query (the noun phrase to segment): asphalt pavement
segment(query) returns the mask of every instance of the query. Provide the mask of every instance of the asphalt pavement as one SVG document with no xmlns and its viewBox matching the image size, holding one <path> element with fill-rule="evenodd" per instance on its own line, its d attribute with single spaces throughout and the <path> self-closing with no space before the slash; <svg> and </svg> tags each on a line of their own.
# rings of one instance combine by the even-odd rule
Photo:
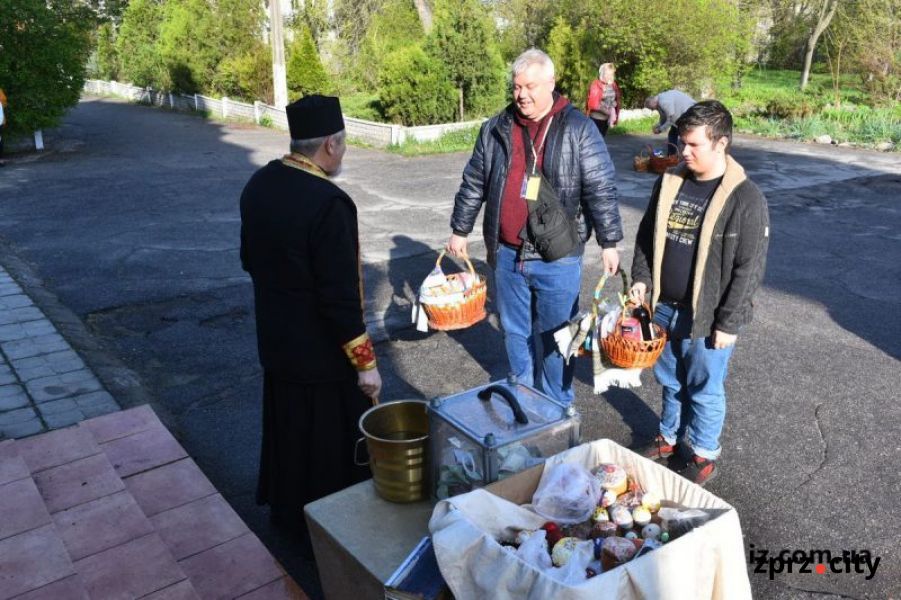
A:
<svg viewBox="0 0 901 600">
<path fill-rule="evenodd" d="M 251 285 L 238 260 L 238 195 L 253 170 L 286 152 L 286 133 L 248 125 L 229 124 L 108 99 L 87 98 L 45 140 L 49 149 L 45 154 L 13 157 L 0 173 L 0 264 L 37 304 L 123 407 L 149 401 L 219 490 L 313 598 L 318 594 L 315 570 L 298 556 L 291 542 L 269 528 L 265 511 L 253 503 L 259 445 L 261 376 L 256 354 Z M 771 216 L 771 241 L 766 279 L 755 303 L 755 321 L 740 336 L 727 383 L 728 411 L 720 474 L 707 488 L 738 508 L 748 548 L 774 555 L 784 550 L 868 551 L 881 559 L 875 573 L 839 573 L 757 572 L 749 565 L 752 587 L 759 598 L 901 598 L 901 528 L 898 524 L 901 370 L 901 155 L 738 136 L 733 153 L 767 195 Z M 369 322 L 386 384 L 382 399 L 431 398 L 505 377 L 507 366 L 496 316 L 464 332 L 420 334 L 409 326 L 413 292 L 434 264 L 447 235 L 450 209 L 468 153 L 410 158 L 352 146 L 338 182 L 358 203 Z M 659 386 L 644 372 L 642 388 L 592 395 L 591 370 L 587 360 L 577 366 L 576 405 L 583 417 L 583 439 L 607 438 L 628 446 L 654 434 L 660 407 Z M 616 166 L 626 237 L 621 260 L 631 264 L 631 244 L 654 178 L 631 170 L 632 158 L 651 137 L 611 136 L 607 141 Z M 599 278 L 599 251 L 592 241 L 585 259 L 583 301 Z M 487 274 L 483 247 L 474 233 L 471 249 L 478 270 Z"/>
</svg>

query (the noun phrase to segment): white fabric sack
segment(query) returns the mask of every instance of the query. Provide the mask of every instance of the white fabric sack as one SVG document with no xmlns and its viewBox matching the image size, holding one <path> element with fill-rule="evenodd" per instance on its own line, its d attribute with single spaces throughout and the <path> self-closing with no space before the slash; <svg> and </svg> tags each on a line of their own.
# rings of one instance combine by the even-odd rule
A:
<svg viewBox="0 0 901 600">
<path fill-rule="evenodd" d="M 595 600 L 658 598 L 694 600 L 701 599 L 751 599 L 751 593 L 738 514 L 733 507 L 697 485 L 609 440 L 598 440 L 572 449 L 547 459 L 544 474 L 553 463 L 572 462 L 591 468 L 601 463 L 616 463 L 634 474 L 645 490 L 656 492 L 667 504 L 713 511 L 715 516 L 705 524 L 662 547 L 577 585 L 566 585 L 523 561 L 498 543 L 497 539 L 513 539 L 517 530 L 539 528 L 546 520 L 526 507 L 521 507 L 481 489 L 438 502 L 429 524 L 439 569 L 456 598 Z"/>
</svg>

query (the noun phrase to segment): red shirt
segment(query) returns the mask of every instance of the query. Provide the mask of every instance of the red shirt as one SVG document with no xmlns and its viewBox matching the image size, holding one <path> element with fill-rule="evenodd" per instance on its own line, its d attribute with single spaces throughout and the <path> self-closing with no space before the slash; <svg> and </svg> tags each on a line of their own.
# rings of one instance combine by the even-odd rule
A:
<svg viewBox="0 0 901 600">
<path fill-rule="evenodd" d="M 526 224 L 528 213 L 527 202 L 522 194 L 527 164 L 526 153 L 530 151 L 525 148 L 521 128 L 526 128 L 537 154 L 536 173 L 542 170 L 547 131 L 550 117 L 560 112 L 570 102 L 560 94 L 556 99 L 549 113 L 537 122 L 526 119 L 514 111 L 514 122 L 512 126 L 511 145 L 511 161 L 501 201 L 499 225 L 499 242 L 519 248 L 522 244 L 521 233 Z"/>
</svg>

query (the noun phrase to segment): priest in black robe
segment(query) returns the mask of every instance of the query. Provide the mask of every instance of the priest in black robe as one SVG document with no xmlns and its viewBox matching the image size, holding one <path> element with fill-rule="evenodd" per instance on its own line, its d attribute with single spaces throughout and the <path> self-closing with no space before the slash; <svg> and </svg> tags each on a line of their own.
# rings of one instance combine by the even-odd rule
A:
<svg viewBox="0 0 901 600">
<path fill-rule="evenodd" d="M 369 468 L 355 465 L 355 441 L 359 438 L 358 419 L 378 399 L 381 383 L 372 343 L 364 326 L 362 280 L 356 207 L 352 199 L 329 179 L 339 173 L 345 150 L 345 129 L 338 98 L 312 95 L 286 107 L 291 137 L 291 152 L 259 169 L 250 179 L 241 195 L 241 262 L 253 281 L 259 357 L 263 370 L 263 430 L 257 501 L 270 506 L 273 524 L 307 539 L 302 506 L 369 477 Z"/>
</svg>

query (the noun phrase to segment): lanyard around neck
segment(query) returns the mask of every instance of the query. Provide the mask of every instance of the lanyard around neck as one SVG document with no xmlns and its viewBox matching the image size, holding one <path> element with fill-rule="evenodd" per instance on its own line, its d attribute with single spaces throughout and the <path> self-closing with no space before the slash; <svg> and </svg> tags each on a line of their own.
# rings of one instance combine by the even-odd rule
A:
<svg viewBox="0 0 901 600">
<path fill-rule="evenodd" d="M 529 136 L 527 127 L 523 126 L 521 130 L 525 146 L 530 150 L 532 158 L 531 168 L 527 166 L 527 170 L 530 170 L 532 175 L 536 174 L 537 163 L 539 154 L 542 150 L 547 138 L 548 133 L 553 119 L 553 115 L 548 118 L 548 120 L 544 130 L 544 134 L 536 149 L 533 143 L 531 137 Z M 539 124 L 539 130 L 537 135 L 541 133 Z"/>
</svg>

